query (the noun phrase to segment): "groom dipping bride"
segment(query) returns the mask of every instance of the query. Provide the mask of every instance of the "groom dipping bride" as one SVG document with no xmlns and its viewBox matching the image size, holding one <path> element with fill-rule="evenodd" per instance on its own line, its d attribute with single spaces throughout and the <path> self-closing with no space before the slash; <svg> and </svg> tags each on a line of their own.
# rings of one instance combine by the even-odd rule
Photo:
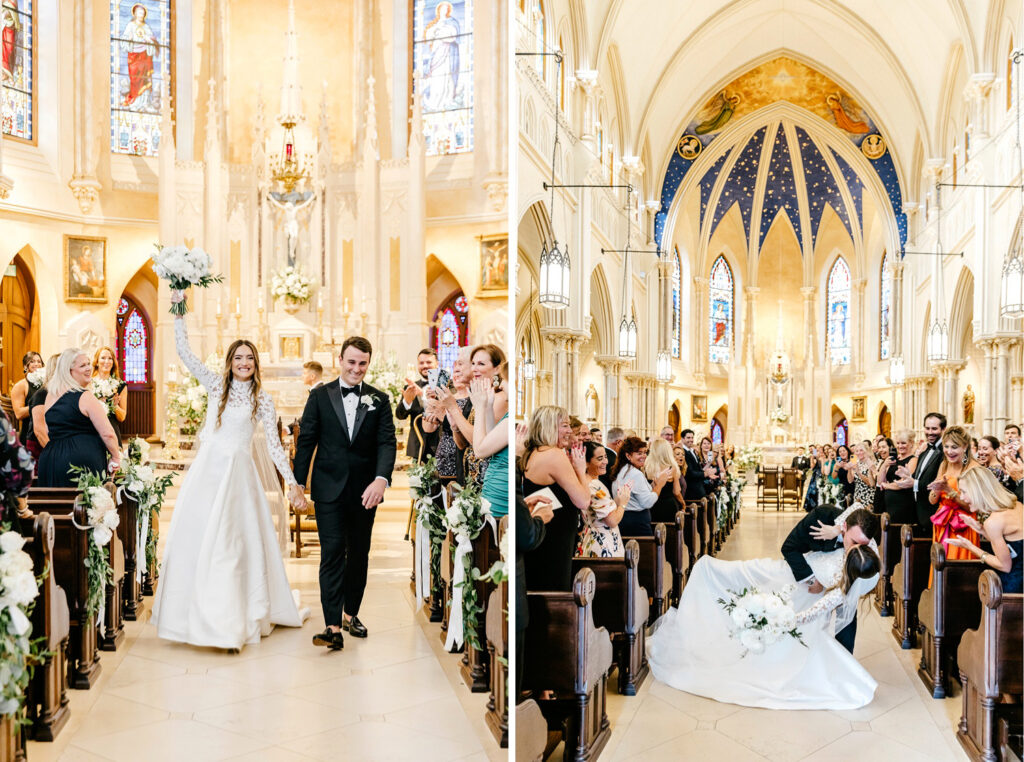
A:
<svg viewBox="0 0 1024 762">
<path fill-rule="evenodd" d="M 858 600 L 873 590 L 881 567 L 873 537 L 878 519 L 857 503 L 845 510 L 825 504 L 806 516 L 790 533 L 781 547 L 782 559 L 753 559 L 727 562 L 705 555 L 695 565 L 678 604 L 655 623 L 648 644 L 649 663 L 655 678 L 677 689 L 727 703 L 773 709 L 855 709 L 871 703 L 877 683 L 853 655 Z M 755 616 L 772 620 L 768 626 L 753 625 Z M 747 600 L 753 612 L 743 608 Z"/>
</svg>

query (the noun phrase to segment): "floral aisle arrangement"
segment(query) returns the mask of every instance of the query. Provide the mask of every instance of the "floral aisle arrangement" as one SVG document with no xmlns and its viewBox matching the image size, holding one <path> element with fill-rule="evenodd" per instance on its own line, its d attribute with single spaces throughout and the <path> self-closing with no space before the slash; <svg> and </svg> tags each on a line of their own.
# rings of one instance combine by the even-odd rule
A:
<svg viewBox="0 0 1024 762">
<path fill-rule="evenodd" d="M 313 280 L 293 266 L 289 265 L 271 275 L 271 293 L 275 300 L 279 299 L 291 305 L 299 305 L 307 303 L 312 295 Z"/>
<path fill-rule="evenodd" d="M 761 465 L 763 454 L 761 448 L 755 445 L 743 445 L 737 450 L 734 462 L 737 468 L 742 472 L 746 472 L 754 470 Z"/>
<path fill-rule="evenodd" d="M 786 423 L 790 417 L 782 408 L 775 408 L 769 416 L 769 420 L 779 425 Z"/>
<path fill-rule="evenodd" d="M 171 289 L 175 292 L 183 292 L 191 286 L 206 288 L 223 280 L 223 276 L 212 274 L 212 257 L 202 249 L 197 247 L 190 249 L 184 246 L 162 246 L 157 244 L 157 253 L 153 258 L 153 270 L 159 278 L 168 281 Z M 184 315 L 188 312 L 186 299 L 183 293 L 179 296 L 172 295 L 171 315 Z"/>
<path fill-rule="evenodd" d="M 479 578 L 480 572 L 472 567 L 472 543 L 487 523 L 494 527 L 494 520 L 482 500 L 479 488 L 471 483 L 465 487 L 453 497 L 445 512 L 446 525 L 455 538 L 452 583 L 453 593 L 445 648 L 449 651 L 457 650 L 465 641 L 478 650 L 482 649 L 478 634 L 479 615 L 484 610 L 477 598 L 475 579 Z"/>
<path fill-rule="evenodd" d="M 130 441 L 126 448 L 125 456 L 122 461 L 122 469 L 119 473 L 116 480 L 119 490 L 129 495 L 137 502 L 139 513 L 137 527 L 138 535 L 136 545 L 136 578 L 141 583 L 144 570 L 151 568 L 155 563 L 157 535 L 154 531 L 166 492 L 173 483 L 173 475 L 169 474 L 157 476 L 153 467 L 147 464 L 149 445 L 142 440 L 137 438 Z"/>
<path fill-rule="evenodd" d="M 829 504 L 840 505 L 843 492 L 842 484 L 832 482 L 830 479 L 818 475 L 818 485 L 819 505 Z"/>
<path fill-rule="evenodd" d="M 796 628 L 796 617 L 791 598 L 795 585 L 789 584 L 780 591 L 765 592 L 755 588 L 745 588 L 739 593 L 728 589 L 729 599 L 718 598 L 718 602 L 731 617 L 730 636 L 744 647 L 744 656 L 751 652 L 757 654 L 763 653 L 767 647 L 787 636 L 794 638 L 804 645 L 801 634 Z"/>
<path fill-rule="evenodd" d="M 391 400 L 392 407 L 397 404 L 405 387 L 405 381 L 404 376 L 398 366 L 395 354 L 392 352 L 384 359 L 373 361 L 367 371 L 365 381 L 369 384 L 387 393 Z"/>
<path fill-rule="evenodd" d="M 193 436 L 204 422 L 208 403 L 208 393 L 196 377 L 184 370 L 182 380 L 173 391 L 167 394 L 167 410 L 168 428 L 178 427 L 185 436 Z M 204 362 L 205 366 L 218 375 L 223 372 L 222 362 L 216 355 L 210 354 Z"/>
<path fill-rule="evenodd" d="M 28 493 L 34 475 L 35 461 L 29 452 L 23 447 L 18 439 L 17 432 L 5 416 L 0 416 L 0 524 L 8 523 L 18 516 L 22 502 Z"/>
<path fill-rule="evenodd" d="M 114 414 L 116 407 L 116 399 L 119 383 L 115 377 L 111 377 L 104 379 L 97 377 L 93 377 L 90 382 L 90 389 L 96 398 L 103 403 L 107 411 L 108 415 Z"/>
<path fill-rule="evenodd" d="M 88 616 L 97 619 L 101 634 L 104 629 L 105 585 L 113 579 L 113 572 L 104 548 L 110 541 L 120 522 L 115 502 L 101 475 L 81 467 L 74 467 L 70 470 L 78 476 L 77 489 L 80 494 L 80 499 L 86 508 L 87 526 L 78 528 L 90 531 L 92 541 L 88 545 L 87 556 L 84 563 L 87 570 L 87 595 L 85 605 Z"/>
<path fill-rule="evenodd" d="M 431 580 L 440 580 L 441 547 L 446 533 L 444 513 L 437 505 L 443 493 L 435 460 L 432 456 L 415 464 L 408 469 L 410 490 L 413 496 L 416 524 L 414 559 L 417 605 L 418 609 L 431 593 Z"/>
</svg>

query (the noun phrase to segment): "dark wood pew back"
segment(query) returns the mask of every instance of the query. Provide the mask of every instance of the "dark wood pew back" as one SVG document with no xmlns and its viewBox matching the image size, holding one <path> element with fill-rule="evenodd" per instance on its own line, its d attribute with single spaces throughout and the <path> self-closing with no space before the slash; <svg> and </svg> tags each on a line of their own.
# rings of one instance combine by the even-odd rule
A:
<svg viewBox="0 0 1024 762">
<path fill-rule="evenodd" d="M 880 515 L 878 548 L 881 565 L 878 582 L 875 593 L 875 606 L 880 616 L 885 617 L 892 616 L 894 612 L 894 598 L 892 580 L 895 567 L 899 562 L 902 553 L 901 534 L 902 524 L 893 524 L 889 513 L 884 512 Z"/>
<path fill-rule="evenodd" d="M 485 720 L 488 727 L 501 748 L 507 748 L 509 727 L 508 712 L 508 605 L 509 587 L 507 579 L 492 590 L 488 600 L 485 618 L 485 628 L 490 661 L 490 693 Z M 499 541 L 508 530 L 509 516 L 504 516 L 499 523 Z"/>
<path fill-rule="evenodd" d="M 904 650 L 915 647 L 917 640 L 917 608 L 921 593 L 927 587 L 930 565 L 930 555 L 931 539 L 914 537 L 912 525 L 900 525 L 901 556 L 899 562 L 894 569 L 893 577 L 894 601 L 894 619 L 891 633 Z"/>
<path fill-rule="evenodd" d="M 685 583 L 691 562 L 690 551 L 686 541 L 686 523 L 688 519 L 687 511 L 681 510 L 676 513 L 674 523 L 665 523 L 666 533 L 666 558 L 672 569 L 671 605 L 677 604 Z"/>
<path fill-rule="evenodd" d="M 654 537 L 622 537 L 623 543 L 636 539 L 639 550 L 639 563 L 638 568 L 640 585 L 646 590 L 650 600 L 650 623 L 656 621 L 667 609 L 671 594 L 672 576 L 672 568 L 668 563 L 666 556 L 666 531 L 664 523 L 655 523 L 653 527 Z"/>
</svg>

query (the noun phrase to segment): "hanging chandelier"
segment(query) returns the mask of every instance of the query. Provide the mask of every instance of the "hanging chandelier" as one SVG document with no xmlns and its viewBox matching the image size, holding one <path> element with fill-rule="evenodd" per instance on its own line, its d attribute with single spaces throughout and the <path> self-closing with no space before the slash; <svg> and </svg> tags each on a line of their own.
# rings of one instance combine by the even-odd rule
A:
<svg viewBox="0 0 1024 762">
<path fill-rule="evenodd" d="M 618 353 L 620 357 L 628 359 L 634 359 L 637 354 L 637 326 L 635 321 L 631 318 L 627 321 L 625 314 L 620 322 L 619 333 L 619 348 Z"/>
<path fill-rule="evenodd" d="M 671 358 L 667 351 L 660 351 L 657 357 L 656 368 L 656 377 L 659 382 L 667 383 L 672 380 L 671 365 Z"/>
<path fill-rule="evenodd" d="M 632 189 L 630 186 L 627 190 L 626 217 L 627 221 L 627 229 L 626 244 L 624 250 L 623 271 L 622 316 L 619 328 L 619 344 L 618 353 L 621 358 L 632 359 L 637 356 L 637 328 L 636 323 L 628 307 L 628 288 L 631 276 L 630 261 L 630 241 L 631 233 L 630 202 Z"/>
<path fill-rule="evenodd" d="M 533 381 L 536 376 L 536 364 L 533 357 L 532 344 L 529 327 L 527 325 L 525 338 L 526 340 L 526 356 L 522 364 L 522 374 L 525 381 Z M 533 295 L 533 280 L 531 276 L 530 286 L 531 284 L 530 301 L 528 305 L 528 314 L 532 313 Z"/>
<path fill-rule="evenodd" d="M 903 385 L 905 380 L 905 368 L 902 356 L 895 356 L 890 360 L 889 373 L 889 379 L 891 385 L 898 386 Z"/>
<path fill-rule="evenodd" d="M 933 364 L 945 362 L 949 359 L 949 332 L 944 313 L 943 272 L 942 256 L 937 256 L 936 303 L 935 315 L 929 327 L 926 343 L 926 358 L 928 362 Z M 937 206 L 936 235 L 937 251 L 942 253 L 941 230 L 942 215 L 941 192 L 941 185 L 937 182 L 935 188 Z"/>
<path fill-rule="evenodd" d="M 555 122 L 551 169 L 551 199 L 549 208 L 551 227 L 551 247 L 543 246 L 540 256 L 539 267 L 540 278 L 538 303 L 546 308 L 559 310 L 567 308 L 570 303 L 570 276 L 571 272 L 570 259 L 567 244 L 560 248 L 554 229 L 555 209 L 555 169 L 559 144 L 559 107 L 556 99 L 555 106 Z M 556 56 L 556 81 L 559 81 L 562 57 Z"/>
</svg>

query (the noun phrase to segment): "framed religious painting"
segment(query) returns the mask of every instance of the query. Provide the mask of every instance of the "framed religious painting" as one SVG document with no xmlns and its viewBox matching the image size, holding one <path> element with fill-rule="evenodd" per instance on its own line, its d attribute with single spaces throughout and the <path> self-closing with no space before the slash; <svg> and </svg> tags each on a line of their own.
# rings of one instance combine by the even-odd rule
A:
<svg viewBox="0 0 1024 762">
<path fill-rule="evenodd" d="M 106 256 L 106 238 L 64 235 L 64 293 L 66 302 L 107 303 L 105 270 Z"/>
<path fill-rule="evenodd" d="M 480 283 L 481 291 L 494 291 L 507 292 L 509 283 L 508 262 L 508 237 L 506 233 L 501 235 L 481 237 L 480 259 L 481 273 L 481 279 Z"/>
<path fill-rule="evenodd" d="M 696 422 L 705 422 L 708 420 L 707 411 L 707 396 L 703 395 L 691 395 L 691 421 Z"/>
<path fill-rule="evenodd" d="M 864 396 L 851 397 L 852 409 L 850 420 L 854 422 L 861 422 L 866 421 L 866 397 Z"/>
</svg>

